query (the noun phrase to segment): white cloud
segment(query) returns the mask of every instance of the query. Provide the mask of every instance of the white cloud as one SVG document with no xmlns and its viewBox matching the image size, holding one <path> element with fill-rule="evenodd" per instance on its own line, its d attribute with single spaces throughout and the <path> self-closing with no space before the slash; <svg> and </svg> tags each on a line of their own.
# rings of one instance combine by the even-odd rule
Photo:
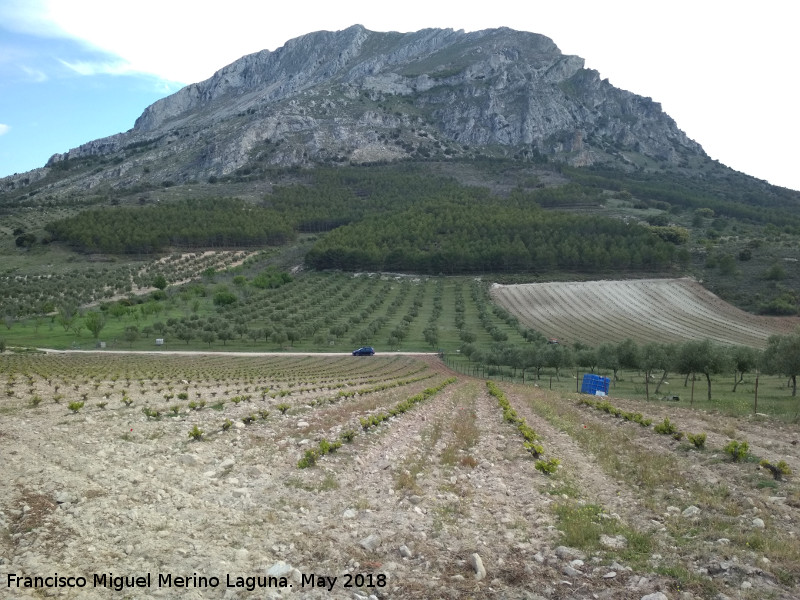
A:
<svg viewBox="0 0 800 600">
<path fill-rule="evenodd" d="M 130 64 L 123 61 L 107 62 L 79 61 L 70 61 L 59 59 L 59 62 L 72 71 L 80 75 L 87 76 L 102 74 L 120 75 L 131 74 L 133 71 Z"/>
<path fill-rule="evenodd" d="M 47 74 L 42 71 L 38 69 L 31 68 L 24 65 L 19 65 L 19 68 L 26 74 L 29 81 L 36 83 L 41 83 L 47 81 L 49 78 Z"/>
<path fill-rule="evenodd" d="M 46 0 L 4 0 L 0 5 L 0 20 L 6 29 L 20 33 L 50 37 L 62 37 L 66 35 L 56 22 L 46 18 L 47 11 Z"/>
<path fill-rule="evenodd" d="M 5 124 L 0 123 L 0 136 L 7 134 L 10 131 L 11 127 Z"/>
</svg>

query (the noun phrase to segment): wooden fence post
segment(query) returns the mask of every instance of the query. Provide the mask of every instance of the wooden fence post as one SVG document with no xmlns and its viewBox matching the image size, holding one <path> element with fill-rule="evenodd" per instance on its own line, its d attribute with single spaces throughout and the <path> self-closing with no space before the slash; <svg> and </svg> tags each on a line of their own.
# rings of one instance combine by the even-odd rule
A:
<svg viewBox="0 0 800 600">
<path fill-rule="evenodd" d="M 757 370 L 756 378 L 755 382 L 754 399 L 754 414 L 758 413 L 757 412 L 758 392 L 759 374 L 759 371 Z"/>
</svg>

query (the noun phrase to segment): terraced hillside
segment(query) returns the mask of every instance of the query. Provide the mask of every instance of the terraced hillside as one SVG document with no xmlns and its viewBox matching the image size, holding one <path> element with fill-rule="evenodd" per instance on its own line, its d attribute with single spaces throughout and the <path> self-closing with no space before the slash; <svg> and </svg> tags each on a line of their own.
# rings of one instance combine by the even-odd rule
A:
<svg viewBox="0 0 800 600">
<path fill-rule="evenodd" d="M 296 356 L 281 357 L 78 354 L 0 355 L 0 438 L 4 483 L 0 488 L 0 598 L 29 599 L 55 595 L 64 598 L 284 598 L 459 598 L 637 599 L 662 591 L 669 598 L 796 598 L 800 557 L 800 492 L 793 478 L 778 480 L 756 466 L 754 455 L 799 470 L 798 427 L 777 422 L 741 420 L 611 398 L 620 411 L 641 411 L 655 423 L 668 416 L 681 431 L 708 434 L 703 449 L 581 402 L 573 395 L 452 375 L 436 358 Z M 720 449 L 732 439 L 750 442 L 750 456 L 735 463 Z M 27 578 L 54 576 L 73 578 L 74 587 L 26 587 Z"/>
<path fill-rule="evenodd" d="M 630 338 L 638 342 L 655 342 L 673 343 L 693 339 L 707 339 L 727 345 L 742 345 L 763 348 L 770 335 L 788 333 L 800 323 L 800 319 L 757 316 L 745 312 L 723 301 L 693 280 L 684 279 L 649 279 L 621 281 L 563 282 L 493 286 L 491 293 L 493 299 L 513 314 L 523 323 L 549 337 L 571 342 L 578 341 L 594 345 L 607 341 L 618 342 Z"/>
</svg>

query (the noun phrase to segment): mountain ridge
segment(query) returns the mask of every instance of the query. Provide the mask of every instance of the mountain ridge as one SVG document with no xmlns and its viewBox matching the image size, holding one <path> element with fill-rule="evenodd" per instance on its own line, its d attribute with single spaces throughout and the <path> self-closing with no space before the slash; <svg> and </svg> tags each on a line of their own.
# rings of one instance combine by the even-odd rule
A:
<svg viewBox="0 0 800 600">
<path fill-rule="evenodd" d="M 95 140 L 51 157 L 45 167 L 0 180 L 0 191 L 8 191 L 58 173 L 50 189 L 90 189 L 102 184 L 122 188 L 165 181 L 180 183 L 228 175 L 255 162 L 280 167 L 436 158 L 448 159 L 481 155 L 512 157 L 525 161 L 553 159 L 577 166 L 612 164 L 624 169 L 650 168 L 657 164 L 678 167 L 709 160 L 701 146 L 686 136 L 656 101 L 616 88 L 584 65 L 583 58 L 562 54 L 554 42 L 543 35 L 503 28 L 466 33 L 449 29 L 426 29 L 409 33 L 376 33 L 356 25 L 340 31 L 318 31 L 295 38 L 274 51 L 264 50 L 243 57 L 222 68 L 208 79 L 185 87 L 145 108 L 130 131 Z M 96 167 L 90 175 L 69 178 L 68 162 L 101 157 L 113 164 Z"/>
</svg>

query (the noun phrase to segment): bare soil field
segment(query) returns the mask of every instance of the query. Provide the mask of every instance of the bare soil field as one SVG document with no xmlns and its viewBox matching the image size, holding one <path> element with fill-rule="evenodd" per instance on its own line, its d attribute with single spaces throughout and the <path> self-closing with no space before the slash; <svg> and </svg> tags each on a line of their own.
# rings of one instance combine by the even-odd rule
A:
<svg viewBox="0 0 800 600">
<path fill-rule="evenodd" d="M 660 419 L 667 416 L 686 432 L 708 432 L 704 450 L 582 404 L 578 395 L 562 396 L 531 385 L 498 384 L 516 414 L 534 431 L 546 457 L 561 461 L 554 474 L 540 472 L 519 431 L 482 380 L 451 374 L 435 357 L 288 356 L 284 357 L 50 354 L 0 357 L 0 598 L 373 598 L 641 599 L 744 598 L 797 598 L 800 575 L 800 489 L 792 476 L 778 482 L 752 458 L 735 463 L 720 449 L 731 439 L 748 440 L 753 455 L 800 470 L 799 427 L 765 420 L 736 420 L 676 407 L 609 398 L 610 403 Z M 299 469 L 298 462 L 316 448 L 316 464 Z M 371 427 L 367 417 L 395 413 Z M 421 398 L 405 411 L 395 410 L 411 398 Z"/>
<path fill-rule="evenodd" d="M 680 342 L 689 339 L 708 339 L 725 345 L 742 345 L 764 348 L 770 335 L 787 333 L 800 324 L 799 318 L 757 316 L 745 312 L 725 302 L 690 278 L 676 279 L 652 279 L 617 281 L 561 282 L 508 285 L 495 284 L 491 292 L 492 298 L 526 325 L 549 337 L 571 342 L 578 341 L 594 345 L 604 342 L 619 342 L 628 337 L 638 342 Z"/>
</svg>

